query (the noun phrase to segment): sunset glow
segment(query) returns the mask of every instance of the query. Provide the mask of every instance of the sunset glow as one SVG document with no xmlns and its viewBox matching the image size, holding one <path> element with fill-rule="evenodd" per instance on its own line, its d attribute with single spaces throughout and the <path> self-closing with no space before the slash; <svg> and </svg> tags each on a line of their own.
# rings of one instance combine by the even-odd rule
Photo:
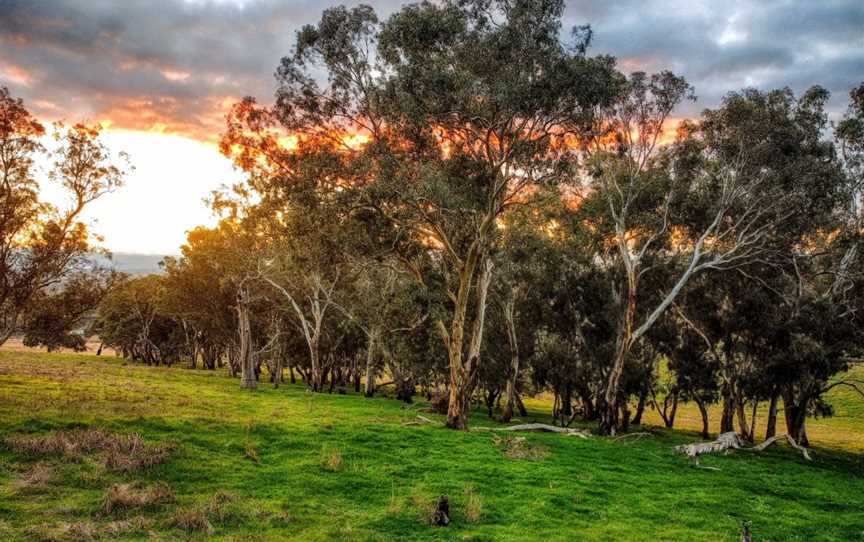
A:
<svg viewBox="0 0 864 542">
<path fill-rule="evenodd" d="M 89 212 L 108 248 L 125 251 L 175 253 L 187 227 L 213 221 L 203 200 L 212 191 L 241 177 L 216 148 L 230 108 L 245 96 L 255 96 L 261 104 L 272 103 L 273 73 L 282 55 L 291 53 L 294 32 L 320 15 L 320 7 L 293 3 L 229 0 L 210 2 L 167 0 L 159 5 L 159 18 L 152 17 L 153 6 L 123 2 L 99 4 L 74 0 L 62 0 L 52 9 L 45 3 L 11 2 L 0 16 L 0 85 L 8 86 L 43 123 L 61 119 L 102 124 L 110 147 L 128 152 L 138 169 L 128 179 L 127 187 L 97 203 Z M 796 55 L 743 58 L 743 51 L 758 35 L 773 43 L 785 42 L 765 34 L 779 29 L 754 30 L 753 25 L 771 18 L 773 7 L 756 5 L 740 5 L 706 21 L 704 16 L 709 4 L 684 2 L 661 10 L 669 19 L 651 21 L 652 34 L 677 35 L 673 30 L 691 26 L 716 39 L 679 44 L 683 38 L 634 46 L 633 33 L 645 31 L 634 23 L 642 18 L 621 15 L 622 6 L 569 4 L 564 17 L 567 25 L 590 21 L 595 29 L 593 53 L 617 55 L 619 66 L 624 72 L 672 67 L 686 75 L 696 88 L 700 103 L 683 108 L 665 127 L 661 142 L 673 140 L 679 120 L 696 116 L 701 108 L 715 106 L 724 92 L 745 85 L 777 86 L 790 85 L 798 89 L 815 82 L 824 83 L 840 99 L 853 82 L 848 74 L 864 72 L 860 51 L 864 41 L 853 16 L 848 22 L 858 35 L 843 27 L 829 33 L 813 33 L 806 45 L 794 45 Z M 150 235 L 135 225 L 149 212 L 162 217 Z M 398 7 L 398 3 L 383 0 L 372 2 L 382 21 Z M 780 62 L 796 62 L 797 80 L 783 79 L 777 69 Z M 347 148 L 357 148 L 369 140 L 364 134 L 350 134 L 340 139 Z M 297 137 L 288 133 L 279 140 L 281 148 L 296 148 Z M 456 142 L 441 139 L 445 155 Z M 698 71 L 687 57 L 701 57 Z M 645 16 L 655 16 L 657 11 L 645 7 Z M 818 12 L 805 18 L 817 22 Z M 802 40 L 810 29 L 799 30 Z"/>
</svg>

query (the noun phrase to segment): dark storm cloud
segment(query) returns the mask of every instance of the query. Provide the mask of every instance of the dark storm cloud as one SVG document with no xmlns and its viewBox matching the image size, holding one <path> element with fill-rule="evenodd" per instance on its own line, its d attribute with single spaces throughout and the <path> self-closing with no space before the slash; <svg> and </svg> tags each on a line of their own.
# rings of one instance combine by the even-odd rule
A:
<svg viewBox="0 0 864 542">
<path fill-rule="evenodd" d="M 704 107 L 715 106 L 726 92 L 748 86 L 766 89 L 788 86 L 799 92 L 814 84 L 822 85 L 832 92 L 835 112 L 843 109 L 849 89 L 864 79 L 864 3 L 859 0 L 793 1 L 760 0 L 740 1 L 706 1 L 629 2 L 599 2 L 575 1 L 570 3 L 567 15 L 572 23 L 590 22 L 595 30 L 595 52 L 609 53 L 619 57 L 622 68 L 651 70 L 670 69 L 686 76 L 695 87 L 701 100 L 687 112 L 692 114 Z"/>
<path fill-rule="evenodd" d="M 287 1 L 263 0 L 230 1 L 142 0 L 0 0 L 0 82 L 25 99 L 43 117 L 64 115 L 107 118 L 121 127 L 144 129 L 160 127 L 205 138 L 218 132 L 227 103 L 248 93 L 268 100 L 273 90 L 272 74 L 281 56 L 290 51 L 296 29 L 319 18 L 323 3 L 312 0 Z M 725 92 L 750 85 L 768 89 L 788 85 L 797 91 L 818 83 L 833 91 L 835 112 L 842 109 L 848 89 L 864 77 L 864 4 L 860 0 L 830 1 L 631 2 L 572 1 L 565 12 L 568 24 L 591 23 L 596 33 L 593 52 L 614 54 L 624 71 L 671 69 L 684 75 L 695 85 L 701 101 L 682 112 L 693 115 L 701 108 L 716 105 Z M 391 12 L 401 3 L 397 0 L 371 2 L 382 16 Z"/>
</svg>

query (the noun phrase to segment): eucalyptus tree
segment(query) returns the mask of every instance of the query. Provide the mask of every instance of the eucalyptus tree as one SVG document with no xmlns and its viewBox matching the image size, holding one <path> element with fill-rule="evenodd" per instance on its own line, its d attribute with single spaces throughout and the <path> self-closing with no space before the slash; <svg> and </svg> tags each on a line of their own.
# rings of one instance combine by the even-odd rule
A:
<svg viewBox="0 0 864 542">
<path fill-rule="evenodd" d="M 618 79 L 611 59 L 586 57 L 591 32 L 584 28 L 575 31 L 569 45 L 560 36 L 563 2 L 476 1 L 406 6 L 383 26 L 379 44 L 380 57 L 393 74 L 385 87 L 395 105 L 386 116 L 407 148 L 393 163 L 394 174 L 378 179 L 376 206 L 387 218 L 437 249 L 446 265 L 444 289 L 451 306 L 447 319 L 438 321 L 438 331 L 448 351 L 449 379 L 448 427 L 466 428 L 469 399 L 479 359 L 489 284 L 496 280 L 489 256 L 499 239 L 496 223 L 510 210 L 521 205 L 536 186 L 554 185 L 571 176 L 578 156 L 568 139 L 580 120 L 610 100 Z"/>
<path fill-rule="evenodd" d="M 847 172 L 853 182 L 853 190 L 850 199 L 850 214 L 856 221 L 858 229 L 864 227 L 864 188 L 864 83 L 862 83 L 850 91 L 850 101 L 847 112 L 835 128 L 835 137 L 838 142 Z"/>
<path fill-rule="evenodd" d="M 94 263 L 91 268 L 83 268 L 67 276 L 61 285 L 41 290 L 33 296 L 22 316 L 20 327 L 23 334 L 23 345 L 30 347 L 45 346 L 49 352 L 64 348 L 80 351 L 86 350 L 86 341 L 93 334 L 96 310 L 103 299 L 119 279 L 119 275 L 115 272 Z"/>
<path fill-rule="evenodd" d="M 189 344 L 191 362 L 196 364 L 199 356 L 205 369 L 214 369 L 221 365 L 224 358 L 231 357 L 230 365 L 235 367 L 239 343 L 236 302 L 238 285 L 241 277 L 250 272 L 249 266 L 250 256 L 246 251 L 247 246 L 239 229 L 240 225 L 236 221 L 224 220 L 214 228 L 198 227 L 188 232 L 186 241 L 181 247 L 181 255 L 177 258 L 166 258 L 162 264 L 166 274 L 165 287 L 167 294 L 163 302 L 163 309 L 180 323 Z"/>
<path fill-rule="evenodd" d="M 6 87 L 0 87 L 0 345 L 6 342 L 19 326 L 21 318 L 34 298 L 49 289 L 58 287 L 68 278 L 92 266 L 91 253 L 94 249 L 86 224 L 81 219 L 82 212 L 95 200 L 121 186 L 128 169 L 125 153 L 115 158 L 100 139 L 101 128 L 97 126 L 55 124 L 53 134 L 57 148 L 49 153 L 40 141 L 47 131 L 26 109 L 22 100 L 13 98 Z M 67 196 L 67 207 L 59 208 L 39 199 L 35 161 L 38 156 L 51 163 L 47 178 L 62 188 Z"/>
<path fill-rule="evenodd" d="M 409 263 L 419 251 L 437 251 L 446 267 L 444 290 L 450 302 L 449 314 L 436 324 L 447 350 L 450 373 L 448 427 L 465 428 L 471 391 L 480 352 L 488 286 L 493 277 L 488 255 L 496 240 L 496 222 L 501 215 L 519 203 L 531 186 L 556 183 L 572 173 L 577 154 L 567 141 L 578 121 L 609 101 L 619 79 L 610 58 L 586 58 L 590 34 L 586 29 L 575 32 L 569 48 L 560 38 L 563 2 L 479 1 L 407 5 L 382 24 L 369 6 L 326 9 L 319 24 L 304 27 L 298 34 L 294 52 L 279 65 L 275 108 L 261 108 L 251 99 L 230 122 L 222 148 L 256 179 L 279 177 L 289 171 L 290 141 L 331 146 L 348 165 L 340 177 L 345 191 L 356 193 L 363 218 L 387 233 L 375 234 L 419 276 Z"/>
<path fill-rule="evenodd" d="M 403 371 L 400 364 L 394 364 L 393 355 L 394 342 L 400 334 L 409 333 L 425 323 L 428 318 L 424 305 L 419 302 L 421 296 L 416 283 L 397 262 L 385 257 L 379 261 L 374 259 L 361 259 L 355 265 L 354 276 L 347 293 L 338 308 L 362 333 L 365 338 L 365 365 L 363 373 L 363 390 L 366 397 L 374 396 L 378 377 L 386 367 L 401 399 L 413 396 L 412 371 Z"/>
<path fill-rule="evenodd" d="M 616 351 L 605 387 L 601 431 L 613 434 L 620 425 L 619 410 L 622 400 L 618 387 L 630 349 L 671 305 L 693 277 L 706 270 L 746 272 L 749 264 L 773 265 L 805 227 L 816 228 L 827 210 L 834 206 L 837 190 L 836 164 L 824 161 L 828 148 L 820 138 L 819 126 L 824 126 L 824 91 L 815 88 L 796 99 L 787 89 L 763 94 L 752 89 L 728 95 L 717 110 L 706 110 L 697 126 L 684 126 L 675 145 L 657 152 L 665 121 L 677 103 L 692 92 L 684 80 L 668 73 L 648 77 L 638 73 L 631 77 L 627 96 L 606 114 L 588 148 L 598 197 L 602 197 L 608 207 L 608 223 L 603 226 L 617 249 L 617 257 L 624 275 L 627 292 L 621 314 Z M 645 263 L 651 252 L 661 260 L 678 259 L 681 268 L 657 303 L 651 303 L 637 322 L 641 293 L 640 280 L 653 269 Z"/>
<path fill-rule="evenodd" d="M 150 365 L 171 365 L 178 361 L 185 347 L 185 342 L 181 329 L 171 317 L 160 310 L 160 305 L 165 293 L 163 276 L 153 274 L 140 277 L 127 277 L 110 290 L 100 305 L 98 327 L 100 337 L 105 345 L 115 349 L 125 358 L 146 363 Z"/>
</svg>

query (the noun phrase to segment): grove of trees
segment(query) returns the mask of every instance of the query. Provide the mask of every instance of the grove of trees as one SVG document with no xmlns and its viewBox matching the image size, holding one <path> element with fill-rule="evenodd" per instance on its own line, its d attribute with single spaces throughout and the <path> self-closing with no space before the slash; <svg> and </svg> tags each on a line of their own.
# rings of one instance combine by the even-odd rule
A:
<svg viewBox="0 0 864 542">
<path fill-rule="evenodd" d="M 369 6 L 327 8 L 318 23 L 299 30 L 294 49 L 278 65 L 273 106 L 247 96 L 230 112 L 219 148 L 246 174 L 244 183 L 213 195 L 211 205 L 222 218 L 217 227 L 191 230 L 180 257 L 166 259 L 162 275 L 103 280 L 98 336 L 125 356 L 144 363 L 227 369 L 246 389 L 300 379 L 315 393 L 352 388 L 369 396 L 385 392 L 409 403 L 419 392 L 426 395 L 454 429 L 465 429 L 474 404 L 507 421 L 524 411 L 522 397 L 546 392 L 554 397 L 553 417 L 563 426 L 579 418 L 597 422 L 601 434 L 614 434 L 642 421 L 644 410 L 654 407 L 671 427 L 680 403 L 696 403 L 709 433 L 708 406 L 721 404 L 718 428 L 754 441 L 758 403 L 769 402 L 768 437 L 781 418 L 788 434 L 805 446 L 807 416 L 831 414 L 824 393 L 842 385 L 864 394 L 863 384 L 843 375 L 864 351 L 864 84 L 853 90 L 844 119 L 830 124 L 826 110 L 829 93 L 817 85 L 797 95 L 788 89 L 730 91 L 718 106 L 673 127 L 669 120 L 696 90 L 672 72 L 622 74 L 610 56 L 590 56 L 591 27 L 562 30 L 563 1 L 467 0 L 407 5 L 382 22 Z M 72 214 L 57 214 L 38 203 L 27 168 L 42 128 L 6 92 L 0 124 L 0 157 L 4 178 L 0 302 L 5 333 L 21 322 L 26 308 L 45 305 L 46 287 L 71 273 L 87 238 Z M 102 165 L 95 133 L 77 127 L 66 132 L 56 178 L 74 193 L 79 207 L 120 183 L 121 171 Z M 24 230 L 34 232 L 24 245 L 15 244 Z"/>
</svg>

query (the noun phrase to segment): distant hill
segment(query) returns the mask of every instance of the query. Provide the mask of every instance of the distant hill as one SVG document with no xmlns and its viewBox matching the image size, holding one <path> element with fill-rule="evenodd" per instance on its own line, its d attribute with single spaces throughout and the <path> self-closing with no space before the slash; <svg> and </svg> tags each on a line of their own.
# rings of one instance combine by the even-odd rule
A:
<svg viewBox="0 0 864 542">
<path fill-rule="evenodd" d="M 129 253 L 125 252 L 114 252 L 110 261 L 104 260 L 104 263 L 122 272 L 134 275 L 161 274 L 163 272 L 158 263 L 167 255 Z"/>
</svg>

